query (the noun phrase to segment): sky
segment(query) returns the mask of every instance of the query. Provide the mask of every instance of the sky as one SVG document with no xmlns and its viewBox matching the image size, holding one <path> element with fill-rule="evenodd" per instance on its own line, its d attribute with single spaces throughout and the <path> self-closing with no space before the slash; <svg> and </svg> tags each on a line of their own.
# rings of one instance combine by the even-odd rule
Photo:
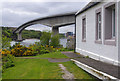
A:
<svg viewBox="0 0 120 81">
<path fill-rule="evenodd" d="M 19 1 L 21 0 L 15 1 L 14 0 L 10 2 L 8 1 L 6 1 L 2 2 L 2 26 L 14 27 L 18 27 L 26 22 L 27 22 L 34 19 L 43 17 L 52 15 L 68 13 L 72 12 L 76 12 L 82 9 L 90 0 L 82 2 L 69 2 L 65 1 L 57 2 L 48 1 L 50 2 L 44 1 L 35 1 L 37 0 L 31 1 Z M 51 28 L 40 24 L 35 25 L 31 26 L 30 26 L 25 29 L 32 30 L 39 30 L 41 31 L 46 30 L 50 30 L 51 32 Z M 74 25 L 70 25 L 68 26 L 59 28 L 59 32 L 62 33 L 70 32 L 74 32 Z"/>
</svg>

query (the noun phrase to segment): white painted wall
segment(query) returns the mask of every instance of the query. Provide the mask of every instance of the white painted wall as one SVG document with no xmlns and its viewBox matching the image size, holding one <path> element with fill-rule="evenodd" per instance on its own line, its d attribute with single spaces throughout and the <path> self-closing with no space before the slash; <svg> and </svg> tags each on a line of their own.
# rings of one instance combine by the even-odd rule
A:
<svg viewBox="0 0 120 81">
<path fill-rule="evenodd" d="M 120 62 L 120 31 L 118 31 L 118 61 Z M 120 30 L 120 0 L 118 3 L 118 7 L 117 5 L 118 9 L 118 15 L 117 13 L 118 17 L 118 30 Z M 120 65 L 120 64 L 119 62 L 119 67 Z"/>
<path fill-rule="evenodd" d="M 86 56 L 88 56 L 97 60 L 104 61 L 104 62 L 113 63 L 114 64 L 117 65 L 118 62 L 118 40 L 117 40 L 117 43 L 116 43 L 117 44 L 116 46 L 112 46 L 112 45 L 104 45 L 104 39 L 103 38 L 104 38 L 104 35 L 103 34 L 105 33 L 103 31 L 104 31 L 104 5 L 108 4 L 108 2 L 105 2 L 105 3 L 101 3 L 89 9 L 86 11 L 78 15 L 77 15 L 77 17 L 76 17 L 76 52 L 77 52 Z M 95 29 L 96 27 L 95 27 L 95 11 L 100 8 L 102 8 L 102 44 L 97 44 L 97 43 L 95 43 Z M 86 27 L 86 42 L 82 42 L 82 16 L 86 15 L 86 22 L 88 23 L 86 25 L 87 27 Z M 120 31 L 119 31 L 119 35 L 120 35 Z M 119 27 L 119 30 L 120 30 L 120 27 Z M 118 35 L 118 32 L 117 32 L 117 35 Z M 117 39 L 118 39 L 118 36 L 117 36 Z M 120 51 L 119 51 L 119 54 L 120 54 Z M 119 37 L 120 38 L 120 36 Z M 117 4 L 118 4 L 118 3 Z M 118 5 L 117 5 L 118 6 Z M 118 10 L 118 9 L 117 10 Z M 119 15 L 120 16 L 120 15 Z M 120 18 L 119 18 L 120 19 Z M 120 26 L 120 25 L 119 25 Z M 118 27 L 117 27 L 118 28 Z M 120 39 L 119 39 L 120 40 Z M 120 46 L 120 45 L 119 45 Z"/>
</svg>

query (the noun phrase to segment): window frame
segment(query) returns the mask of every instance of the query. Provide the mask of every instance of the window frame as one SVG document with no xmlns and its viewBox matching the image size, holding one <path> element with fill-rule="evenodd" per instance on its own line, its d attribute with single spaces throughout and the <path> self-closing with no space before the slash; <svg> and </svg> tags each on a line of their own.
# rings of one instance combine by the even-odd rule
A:
<svg viewBox="0 0 120 81">
<path fill-rule="evenodd" d="M 95 30 L 95 43 L 102 44 L 102 12 L 102 8 L 100 8 L 96 10 L 95 13 L 95 25 L 96 23 Z M 100 22 L 101 26 L 101 38 L 99 38 L 99 30 L 98 23 L 99 25 L 98 20 L 98 14 L 100 14 L 101 16 L 101 24 Z"/>
<path fill-rule="evenodd" d="M 116 7 L 112 8 L 112 38 L 113 40 L 116 36 L 115 29 L 116 29 L 115 25 L 116 27 L 115 22 L 116 22 L 115 17 L 115 10 L 113 14 L 113 11 L 115 8 Z"/>
<path fill-rule="evenodd" d="M 117 25 L 117 21 L 116 18 L 117 20 L 116 16 L 117 18 L 116 9 L 116 2 L 111 2 L 107 4 L 104 6 L 104 19 L 105 17 L 104 21 L 105 19 L 104 24 L 104 45 L 109 45 L 116 46 L 116 41 L 117 33 L 116 32 L 117 32 L 116 28 L 117 29 L 116 23 Z M 106 9 L 112 7 L 114 4 L 115 6 L 115 38 L 114 36 L 113 38 L 111 34 L 111 36 L 111 38 L 106 38 L 106 32 L 105 34 L 106 30 L 106 16 L 105 18 L 106 13 Z M 111 33 L 112 34 L 113 34 L 113 25 L 112 28 Z"/>
<path fill-rule="evenodd" d="M 86 15 L 82 17 L 82 42 L 86 42 Z M 85 20 L 85 25 L 84 23 Z"/>
</svg>

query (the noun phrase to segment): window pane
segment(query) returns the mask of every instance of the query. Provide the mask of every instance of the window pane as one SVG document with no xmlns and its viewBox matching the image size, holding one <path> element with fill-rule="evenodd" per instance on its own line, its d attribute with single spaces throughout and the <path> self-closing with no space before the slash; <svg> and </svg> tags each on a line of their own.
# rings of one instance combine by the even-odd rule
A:
<svg viewBox="0 0 120 81">
<path fill-rule="evenodd" d="M 115 36 L 115 9 L 113 9 L 113 13 L 112 17 L 113 18 L 112 21 L 113 19 L 112 24 L 113 28 L 112 26 L 112 33 L 114 38 Z"/>
<path fill-rule="evenodd" d="M 101 12 L 97 13 L 97 32 L 96 30 L 97 34 L 97 40 L 101 39 Z"/>
<path fill-rule="evenodd" d="M 99 39 L 101 39 L 101 23 L 99 23 Z"/>
<path fill-rule="evenodd" d="M 81 21 L 83 21 L 83 39 L 86 39 L 86 19 L 85 18 Z"/>
</svg>

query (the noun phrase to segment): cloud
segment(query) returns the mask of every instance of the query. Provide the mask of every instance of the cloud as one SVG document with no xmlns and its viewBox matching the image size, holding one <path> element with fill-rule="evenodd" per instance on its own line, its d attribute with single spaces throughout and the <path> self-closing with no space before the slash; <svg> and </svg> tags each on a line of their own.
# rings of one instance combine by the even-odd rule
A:
<svg viewBox="0 0 120 81">
<path fill-rule="evenodd" d="M 3 9 L 10 9 L 16 11 L 21 11 L 28 12 L 32 12 L 42 14 L 49 11 L 47 7 L 45 7 L 41 1 L 40 3 L 34 2 L 4 2 L 3 5 Z"/>
<path fill-rule="evenodd" d="M 69 26 L 60 27 L 59 30 L 60 33 L 72 32 L 75 33 L 75 25 L 67 25 Z"/>
<path fill-rule="evenodd" d="M 43 31 L 47 31 L 45 30 L 52 31 L 52 28 L 50 27 L 39 24 L 31 26 L 30 26 L 24 29 L 30 30 Z"/>
<path fill-rule="evenodd" d="M 2 25 L 4 26 L 8 26 L 17 27 L 31 20 L 38 18 L 52 15 L 59 14 L 63 13 L 76 12 L 82 8 L 88 3 L 86 2 L 3 2 L 2 7 Z M 46 30 L 47 27 L 42 27 L 44 25 L 38 25 L 41 26 L 39 29 L 36 24 L 36 28 L 34 24 L 34 26 L 28 27 L 28 29 L 41 30 Z M 67 30 L 74 31 L 72 27 L 73 27 L 75 26 L 70 26 L 70 28 L 64 27 L 67 28 L 63 30 L 63 31 L 61 30 L 62 28 L 61 29 L 60 27 L 60 32 L 64 32 L 69 31 Z M 51 30 L 50 28 L 47 29 Z"/>
<path fill-rule="evenodd" d="M 1 2 L 88 2 L 92 0 L 68 0 L 70 1 L 66 0 L 1 0 Z"/>
</svg>

